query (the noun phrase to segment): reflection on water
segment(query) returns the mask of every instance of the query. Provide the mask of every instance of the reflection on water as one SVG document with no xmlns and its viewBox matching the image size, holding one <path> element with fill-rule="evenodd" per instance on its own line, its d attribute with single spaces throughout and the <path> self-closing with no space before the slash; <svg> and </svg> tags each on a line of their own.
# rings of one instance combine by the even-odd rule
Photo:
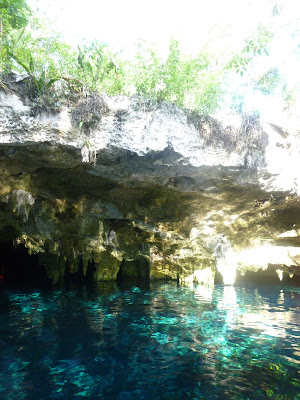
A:
<svg viewBox="0 0 300 400">
<path fill-rule="evenodd" d="M 146 288 L 133 286 L 120 287 L 108 283 L 91 289 L 83 288 L 48 291 L 2 290 L 0 294 L 0 399 L 7 400 L 77 399 L 174 399 L 220 399 L 224 400 L 241 399 L 257 400 L 264 399 L 300 400 L 300 287 L 269 287 L 197 286 L 185 287 L 172 284 L 156 284 Z"/>
</svg>

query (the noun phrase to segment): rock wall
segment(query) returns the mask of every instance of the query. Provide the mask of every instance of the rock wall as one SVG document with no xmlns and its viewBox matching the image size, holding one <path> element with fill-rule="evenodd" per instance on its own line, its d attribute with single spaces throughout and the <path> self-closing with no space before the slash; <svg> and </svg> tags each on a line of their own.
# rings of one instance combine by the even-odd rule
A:
<svg viewBox="0 0 300 400">
<path fill-rule="evenodd" d="M 58 114 L 33 116 L 30 105 L 25 105 L 17 95 L 0 92 L 0 243 L 27 247 L 29 254 L 37 254 L 41 268 L 45 269 L 49 278 L 55 283 L 68 275 L 96 280 L 135 279 L 174 279 L 184 282 L 212 283 L 221 273 L 224 283 L 230 284 L 251 272 L 263 272 L 284 279 L 300 276 L 300 209 L 298 184 L 300 143 L 297 131 L 283 137 L 272 125 L 236 116 L 228 116 L 218 120 L 189 114 L 169 103 L 155 105 L 141 99 L 120 97 L 110 98 L 102 96 L 97 123 L 87 125 L 87 113 L 90 97 Z M 8 267 L 0 256 L 2 271 Z"/>
</svg>

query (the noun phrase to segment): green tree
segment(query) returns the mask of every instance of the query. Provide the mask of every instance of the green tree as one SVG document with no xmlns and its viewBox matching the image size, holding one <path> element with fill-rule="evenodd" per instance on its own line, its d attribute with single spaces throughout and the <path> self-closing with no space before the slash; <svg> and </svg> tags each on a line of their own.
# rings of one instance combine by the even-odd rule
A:
<svg viewBox="0 0 300 400">
<path fill-rule="evenodd" d="M 140 43 L 138 49 L 136 57 L 131 67 L 130 79 L 135 90 L 138 95 L 160 102 L 164 100 L 170 101 L 181 107 L 193 109 L 203 113 L 214 112 L 220 101 L 222 96 L 221 84 L 222 78 L 222 71 L 216 67 L 215 60 L 204 52 L 194 57 L 183 56 L 180 49 L 180 43 L 173 38 L 170 42 L 168 54 L 165 61 L 160 58 L 155 50 L 147 48 L 144 43 Z"/>
<path fill-rule="evenodd" d="M 27 24 L 31 11 L 26 2 L 26 0 L 0 0 L 0 73 L 4 70 L 10 68 L 6 64 L 8 60 L 7 53 L 7 49 L 6 42 L 10 32 L 15 29 L 19 29 Z M 3 83 L 0 85 L 3 86 Z"/>
<path fill-rule="evenodd" d="M 140 96 L 150 98 L 148 99 L 156 100 L 163 84 L 163 76 L 164 74 L 161 60 L 158 55 L 156 49 L 147 47 L 145 42 L 139 41 L 135 57 L 129 64 L 128 73 L 128 85 L 130 93 L 136 93 Z"/>
<path fill-rule="evenodd" d="M 7 35 L 11 29 L 17 29 L 22 27 L 26 25 L 31 12 L 30 8 L 27 4 L 26 0 L 0 0 L 0 21 L 1 37 Z"/>
</svg>

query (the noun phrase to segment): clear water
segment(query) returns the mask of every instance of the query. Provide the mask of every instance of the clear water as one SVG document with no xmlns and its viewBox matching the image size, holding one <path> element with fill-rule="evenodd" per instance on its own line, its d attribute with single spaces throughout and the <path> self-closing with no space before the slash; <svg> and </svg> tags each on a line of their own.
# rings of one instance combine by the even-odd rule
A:
<svg viewBox="0 0 300 400">
<path fill-rule="evenodd" d="M 0 297 L 0 399 L 32 400 L 55 399 L 114 399 L 118 400 L 145 399 L 220 399 L 224 400 L 241 399 L 257 400 L 264 399 L 300 399 L 300 287 L 210 287 L 196 286 L 191 288 L 178 286 L 174 284 L 159 284 L 144 288 L 135 286 L 119 287 L 115 284 L 103 284 L 92 289 L 78 288 L 50 291 L 1 289 Z"/>
</svg>

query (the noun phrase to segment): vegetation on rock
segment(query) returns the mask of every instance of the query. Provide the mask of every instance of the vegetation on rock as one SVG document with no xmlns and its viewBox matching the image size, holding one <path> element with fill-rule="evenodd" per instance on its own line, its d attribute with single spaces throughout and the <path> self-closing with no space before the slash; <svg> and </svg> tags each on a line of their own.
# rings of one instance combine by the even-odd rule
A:
<svg viewBox="0 0 300 400">
<path fill-rule="evenodd" d="M 100 42 L 96 42 L 74 49 L 63 41 L 58 34 L 49 33 L 49 28 L 34 17 L 25 0 L 2 0 L 0 4 L 0 71 L 2 75 L 1 85 L 7 87 L 5 74 L 13 71 L 26 76 L 27 96 L 35 103 L 34 112 L 45 111 L 58 111 L 63 104 L 72 102 L 95 92 L 103 92 L 109 95 L 137 95 L 155 102 L 170 101 L 181 107 L 203 115 L 211 115 L 220 107 L 227 90 L 226 84 L 235 74 L 246 75 L 255 60 L 267 54 L 273 35 L 271 28 L 261 26 L 246 39 L 239 52 L 220 53 L 210 50 L 204 46 L 198 55 L 188 55 L 183 53 L 179 42 L 173 38 L 170 42 L 168 53 L 165 57 L 160 56 L 158 51 L 139 41 L 135 55 L 129 59 L 120 53 L 115 53 L 106 45 Z M 250 76 L 256 89 L 267 95 L 274 92 L 279 85 L 280 73 L 272 67 L 259 76 Z M 295 96 L 287 86 L 282 83 L 281 88 L 287 107 L 292 104 Z M 78 121 L 84 123 L 87 128 L 88 121 Z M 248 77 L 244 83 L 250 82 Z"/>
</svg>

